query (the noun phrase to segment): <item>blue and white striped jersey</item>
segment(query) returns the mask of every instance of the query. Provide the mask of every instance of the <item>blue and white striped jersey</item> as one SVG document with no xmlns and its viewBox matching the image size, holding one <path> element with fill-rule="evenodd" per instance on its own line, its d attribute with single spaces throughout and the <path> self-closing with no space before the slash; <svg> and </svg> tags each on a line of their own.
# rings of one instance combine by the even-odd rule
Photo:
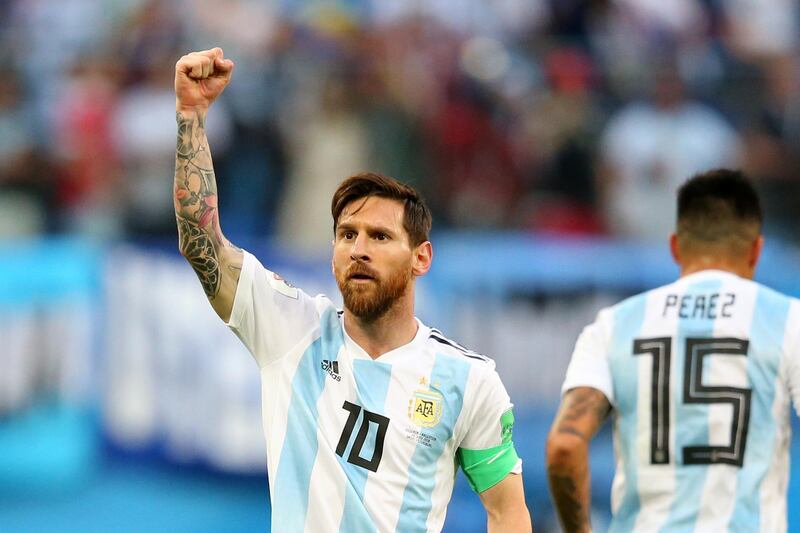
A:
<svg viewBox="0 0 800 533">
<path fill-rule="evenodd" d="M 462 348 L 421 323 L 414 340 L 373 360 L 345 332 L 341 315 L 325 296 L 311 297 L 285 283 L 246 252 L 229 326 L 251 351 L 261 370 L 263 419 L 274 532 L 417 532 L 438 531 L 442 528 L 459 461 L 473 484 L 483 490 L 512 472 L 522 471 L 511 441 L 511 403 L 490 359 Z M 491 450 L 489 461 L 464 461 L 473 451 Z"/>
<path fill-rule="evenodd" d="M 800 407 L 800 301 L 724 271 L 708 270 L 685 276 L 674 283 L 640 294 L 601 311 L 593 324 L 585 328 L 577 342 L 562 390 L 589 386 L 602 391 L 613 405 L 616 472 L 612 490 L 612 531 L 780 532 L 786 530 L 790 432 L 790 401 Z"/>
</svg>

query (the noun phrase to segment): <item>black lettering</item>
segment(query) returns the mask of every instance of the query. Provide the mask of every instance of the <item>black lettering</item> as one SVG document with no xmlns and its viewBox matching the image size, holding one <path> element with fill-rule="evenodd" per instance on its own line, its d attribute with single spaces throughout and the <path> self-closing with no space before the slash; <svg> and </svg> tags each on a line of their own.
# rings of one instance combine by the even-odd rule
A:
<svg viewBox="0 0 800 533">
<path fill-rule="evenodd" d="M 680 301 L 679 318 L 690 318 L 686 312 L 688 308 L 690 299 L 691 301 L 691 296 L 685 295 L 681 297 Z"/>
<path fill-rule="evenodd" d="M 668 294 L 665 301 L 665 305 L 662 313 L 662 317 L 665 317 L 669 308 L 677 305 L 678 300 L 678 296 L 675 294 Z"/>
<path fill-rule="evenodd" d="M 735 304 L 735 293 L 726 293 L 726 299 L 724 303 L 721 308 L 721 316 L 729 318 L 733 315 L 730 312 L 730 307 Z"/>
<path fill-rule="evenodd" d="M 713 319 L 717 319 L 716 309 L 717 301 L 719 297 L 719 293 L 714 293 L 709 296 L 709 302 L 707 312 L 707 318 Z"/>
<path fill-rule="evenodd" d="M 706 309 L 705 308 L 706 297 L 704 295 L 700 295 L 695 298 L 693 311 L 692 314 L 692 318 L 697 318 L 698 310 L 700 318 L 704 318 Z"/>
</svg>

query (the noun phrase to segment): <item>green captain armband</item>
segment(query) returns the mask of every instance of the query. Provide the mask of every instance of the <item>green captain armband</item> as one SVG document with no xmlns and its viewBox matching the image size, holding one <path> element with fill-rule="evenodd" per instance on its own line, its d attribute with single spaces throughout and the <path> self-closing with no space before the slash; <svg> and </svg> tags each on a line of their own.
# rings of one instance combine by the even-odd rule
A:
<svg viewBox="0 0 800 533">
<path fill-rule="evenodd" d="M 504 479 L 515 467 L 519 459 L 512 440 L 512 432 L 514 420 L 512 411 L 508 410 L 501 416 L 502 440 L 501 444 L 491 448 L 479 450 L 472 450 L 459 448 L 456 455 L 458 462 L 463 470 L 471 487 L 476 493 L 480 493 L 492 487 Z"/>
</svg>

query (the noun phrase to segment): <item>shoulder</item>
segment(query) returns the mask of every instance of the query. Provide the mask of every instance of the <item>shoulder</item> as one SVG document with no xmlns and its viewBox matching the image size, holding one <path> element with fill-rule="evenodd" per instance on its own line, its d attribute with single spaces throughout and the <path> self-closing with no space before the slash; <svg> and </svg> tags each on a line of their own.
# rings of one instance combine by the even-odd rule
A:
<svg viewBox="0 0 800 533">
<path fill-rule="evenodd" d="M 259 259 L 247 251 L 243 250 L 244 257 L 239 289 L 237 291 L 237 299 L 241 296 L 245 296 L 251 299 L 253 305 L 268 308 L 280 313 L 287 313 L 283 318 L 299 318 L 298 312 L 307 319 L 315 315 L 321 319 L 328 313 L 336 317 L 337 309 L 334 303 L 324 294 L 312 295 L 303 290 L 277 272 L 264 266 Z"/>
<path fill-rule="evenodd" d="M 742 280 L 743 283 L 751 284 L 757 288 L 757 289 L 764 297 L 782 305 L 786 305 L 791 308 L 800 305 L 800 300 L 796 297 L 790 296 L 758 282 L 749 280 Z"/>
<path fill-rule="evenodd" d="M 491 358 L 467 348 L 455 341 L 447 337 L 439 330 L 435 328 L 429 328 L 427 340 L 427 345 L 440 353 L 454 357 L 472 365 L 494 369 L 496 363 Z"/>
</svg>

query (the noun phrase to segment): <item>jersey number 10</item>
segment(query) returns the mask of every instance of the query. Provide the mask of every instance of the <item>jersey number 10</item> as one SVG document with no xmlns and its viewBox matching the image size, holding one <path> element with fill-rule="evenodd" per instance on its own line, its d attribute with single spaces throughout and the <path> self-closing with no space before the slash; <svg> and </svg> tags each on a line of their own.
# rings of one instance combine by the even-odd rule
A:
<svg viewBox="0 0 800 533">
<path fill-rule="evenodd" d="M 390 419 L 382 415 L 366 410 L 355 404 L 345 401 L 342 408 L 350 412 L 336 448 L 336 454 L 343 457 L 359 416 L 363 410 L 363 418 L 358 432 L 347 459 L 349 463 L 365 468 L 376 473 L 382 457 L 385 437 Z M 367 437 L 371 423 L 376 424 L 377 428 L 372 456 L 369 460 L 362 457 L 361 453 Z"/>
<path fill-rule="evenodd" d="M 682 449 L 683 465 L 729 464 L 742 467 L 749 424 L 751 397 L 751 389 L 729 386 L 709 386 L 702 383 L 704 357 L 711 355 L 747 356 L 749 340 L 735 338 L 687 338 L 685 345 L 685 359 L 683 381 L 683 403 L 688 404 L 731 404 L 733 411 L 729 446 L 687 446 Z M 652 355 L 651 414 L 651 464 L 668 464 L 670 455 L 669 444 L 672 341 L 670 337 L 635 339 L 632 347 L 634 355 Z"/>
</svg>

